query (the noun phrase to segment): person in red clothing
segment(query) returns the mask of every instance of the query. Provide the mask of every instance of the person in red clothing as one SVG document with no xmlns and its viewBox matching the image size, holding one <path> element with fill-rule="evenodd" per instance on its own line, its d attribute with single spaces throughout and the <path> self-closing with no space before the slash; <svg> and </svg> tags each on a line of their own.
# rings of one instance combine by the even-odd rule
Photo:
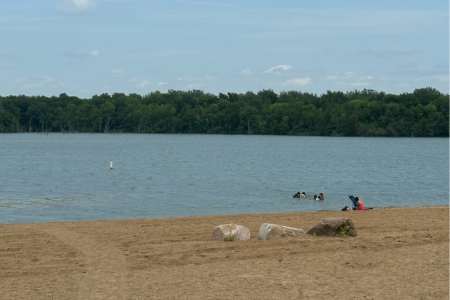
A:
<svg viewBox="0 0 450 300">
<path fill-rule="evenodd" d="M 373 208 L 367 207 L 365 207 L 363 203 L 358 197 L 354 197 L 353 195 L 349 195 L 350 200 L 352 201 L 353 205 L 352 209 L 355 210 L 368 210 Z M 348 210 L 347 208 L 347 206 L 343 208 L 345 209 L 341 209 L 344 211 L 344 210 Z"/>
<path fill-rule="evenodd" d="M 355 199 L 358 205 L 356 206 L 356 210 L 367 210 L 370 208 L 365 208 L 363 202 L 357 197 L 355 197 Z"/>
<path fill-rule="evenodd" d="M 364 210 L 364 205 L 362 201 L 357 197 L 356 198 L 358 204 L 357 206 L 357 210 Z"/>
</svg>

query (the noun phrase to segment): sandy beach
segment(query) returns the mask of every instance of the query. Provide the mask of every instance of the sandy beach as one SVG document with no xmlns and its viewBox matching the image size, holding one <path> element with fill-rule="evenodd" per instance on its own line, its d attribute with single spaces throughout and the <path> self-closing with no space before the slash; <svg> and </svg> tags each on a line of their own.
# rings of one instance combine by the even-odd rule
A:
<svg viewBox="0 0 450 300">
<path fill-rule="evenodd" d="M 265 214 L 211 216 L 174 218 L 0 225 L 0 299 L 449 299 L 449 206 L 442 207 L 396 208 L 363 211 L 329 211 Z M 357 237 L 317 237 L 311 236 L 283 238 L 260 242 L 257 237 L 261 223 L 274 223 L 308 230 L 327 217 L 345 217 L 353 221 L 357 230 Z M 248 227 L 251 232 L 251 241 L 220 242 L 211 240 L 213 229 L 219 224 L 234 223 Z"/>
</svg>

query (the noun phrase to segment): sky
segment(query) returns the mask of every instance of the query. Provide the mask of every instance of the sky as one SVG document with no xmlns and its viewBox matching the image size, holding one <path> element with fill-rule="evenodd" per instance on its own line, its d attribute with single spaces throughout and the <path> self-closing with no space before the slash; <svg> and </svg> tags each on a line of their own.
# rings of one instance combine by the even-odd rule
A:
<svg viewBox="0 0 450 300">
<path fill-rule="evenodd" d="M 199 90 L 214 94 L 256 92 L 269 88 L 278 93 L 292 90 L 320 95 L 329 91 L 348 91 L 370 89 L 396 94 L 413 92 L 415 88 L 432 87 L 449 94 L 449 1 L 386 0 L 372 1 L 350 0 L 327 0 L 315 1 L 293 0 L 223 0 L 219 1 L 185 0 L 1 0 L 0 8 L 0 95 L 57 96 L 62 93 L 86 99 L 104 93 L 135 93 L 143 95 L 156 91 L 181 90 Z"/>
</svg>

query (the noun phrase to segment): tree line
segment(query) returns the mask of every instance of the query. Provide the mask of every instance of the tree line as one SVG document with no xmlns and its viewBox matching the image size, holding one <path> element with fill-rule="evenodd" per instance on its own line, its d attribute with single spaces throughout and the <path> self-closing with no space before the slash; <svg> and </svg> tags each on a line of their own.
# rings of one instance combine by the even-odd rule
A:
<svg viewBox="0 0 450 300">
<path fill-rule="evenodd" d="M 271 90 L 263 90 L 256 93 L 231 93 L 215 95 L 198 90 L 184 91 L 170 90 L 166 93 L 156 91 L 145 95 L 120 93 L 95 95 L 89 99 L 83 99 L 63 93 L 58 96 L 0 96 L 0 132 L 71 132 L 106 133 L 110 132 L 149 133 L 180 133 L 286 135 L 342 136 L 441 137 L 449 137 L 449 94 L 443 94 L 432 87 L 414 89 L 414 92 L 397 95 L 365 89 L 347 92 L 329 91 L 321 95 L 292 91 L 276 93 Z"/>
</svg>

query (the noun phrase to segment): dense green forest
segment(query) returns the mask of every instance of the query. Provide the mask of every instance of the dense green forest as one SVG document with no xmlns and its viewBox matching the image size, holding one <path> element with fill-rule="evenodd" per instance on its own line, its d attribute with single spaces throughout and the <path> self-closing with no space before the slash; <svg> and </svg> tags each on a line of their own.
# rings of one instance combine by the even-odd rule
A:
<svg viewBox="0 0 450 300">
<path fill-rule="evenodd" d="M 95 95 L 90 99 L 81 99 L 64 93 L 54 97 L 20 95 L 0 97 L 0 132 L 88 132 L 175 133 L 242 134 L 349 136 L 382 136 L 449 137 L 449 95 L 440 93 L 437 89 L 428 87 L 397 95 L 365 89 L 361 91 L 355 90 L 350 92 L 330 91 L 319 96 L 315 94 L 293 91 L 276 93 L 271 90 L 263 90 L 257 93 L 249 92 L 243 94 L 232 93 L 215 95 L 198 90 L 186 91 L 169 90 L 166 94 L 158 91 L 145 95 L 116 93 Z"/>
</svg>

